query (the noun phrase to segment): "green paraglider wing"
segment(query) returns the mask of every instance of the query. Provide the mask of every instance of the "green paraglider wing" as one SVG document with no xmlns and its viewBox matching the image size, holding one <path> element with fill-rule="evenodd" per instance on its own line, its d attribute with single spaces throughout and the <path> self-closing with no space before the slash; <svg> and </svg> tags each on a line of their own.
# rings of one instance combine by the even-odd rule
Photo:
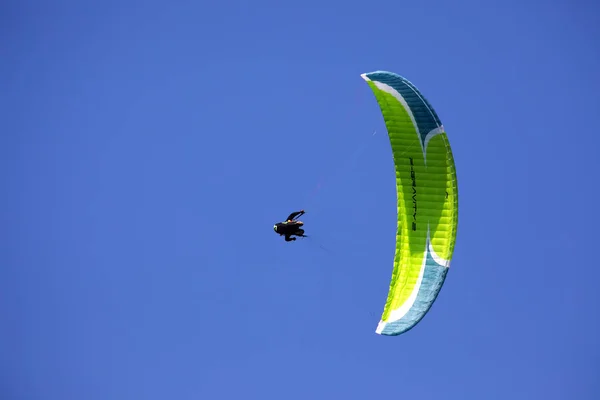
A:
<svg viewBox="0 0 600 400">
<path fill-rule="evenodd" d="M 431 308 L 444 282 L 453 254 L 457 230 L 458 208 L 457 182 L 454 161 L 447 135 L 441 122 L 434 110 L 414 85 L 404 78 L 391 72 L 378 71 L 362 75 L 373 91 L 382 112 L 392 148 L 396 174 L 398 219 L 396 248 L 393 272 L 385 308 L 376 332 L 385 335 L 398 335 L 409 330 L 417 324 Z"/>
</svg>

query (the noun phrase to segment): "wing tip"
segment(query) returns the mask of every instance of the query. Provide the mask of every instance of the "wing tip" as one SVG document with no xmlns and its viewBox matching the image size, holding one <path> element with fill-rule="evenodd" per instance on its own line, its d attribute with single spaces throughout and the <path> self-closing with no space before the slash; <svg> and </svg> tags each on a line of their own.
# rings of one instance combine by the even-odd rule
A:
<svg viewBox="0 0 600 400">
<path fill-rule="evenodd" d="M 382 335 L 382 333 L 387 324 L 387 322 L 381 320 L 378 324 L 378 325 L 375 332 L 380 335 Z"/>
</svg>

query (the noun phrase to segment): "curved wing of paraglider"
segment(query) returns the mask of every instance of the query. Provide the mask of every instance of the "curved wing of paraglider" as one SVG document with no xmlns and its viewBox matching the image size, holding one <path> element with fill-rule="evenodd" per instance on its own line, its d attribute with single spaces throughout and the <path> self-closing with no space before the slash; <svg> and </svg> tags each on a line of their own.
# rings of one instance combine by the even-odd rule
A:
<svg viewBox="0 0 600 400">
<path fill-rule="evenodd" d="M 411 329 L 422 319 L 432 306 L 445 280 L 454 250 L 457 229 L 458 209 L 458 196 L 455 164 L 446 132 L 434 109 L 414 85 L 403 77 L 391 72 L 377 71 L 362 75 L 373 91 L 384 118 L 392 149 L 396 174 L 398 219 L 396 248 L 393 271 L 388 296 L 381 319 L 375 332 L 385 335 L 398 335 Z"/>
</svg>

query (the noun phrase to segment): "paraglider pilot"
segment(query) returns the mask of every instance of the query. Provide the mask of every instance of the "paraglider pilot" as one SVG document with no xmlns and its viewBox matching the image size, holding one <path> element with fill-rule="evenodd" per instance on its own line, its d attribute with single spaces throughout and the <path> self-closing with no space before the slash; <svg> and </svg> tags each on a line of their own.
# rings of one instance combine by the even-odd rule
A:
<svg viewBox="0 0 600 400">
<path fill-rule="evenodd" d="M 304 234 L 304 229 L 300 228 L 304 225 L 302 221 L 297 220 L 297 218 L 304 214 L 304 210 L 291 213 L 287 218 L 285 222 L 279 222 L 274 225 L 274 231 L 280 235 L 285 237 L 285 241 L 287 242 L 296 240 L 296 238 L 291 236 L 307 237 Z"/>
</svg>

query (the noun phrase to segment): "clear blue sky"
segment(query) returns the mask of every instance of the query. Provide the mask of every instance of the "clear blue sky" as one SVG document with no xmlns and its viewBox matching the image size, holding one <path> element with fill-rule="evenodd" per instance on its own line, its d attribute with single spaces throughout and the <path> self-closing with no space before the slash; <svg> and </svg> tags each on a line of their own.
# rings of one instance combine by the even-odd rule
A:
<svg viewBox="0 0 600 400">
<path fill-rule="evenodd" d="M 3 1 L 0 19 L 1 198 L 0 305 L 0 397 L 4 400 L 261 399 L 600 399 L 600 294 L 600 266 L 593 256 L 598 224 L 598 125 L 600 78 L 598 5 L 591 1 L 430 1 L 424 2 L 278 1 L 108 1 L 91 5 L 90 1 Z M 432 102 L 447 129 L 456 160 L 460 195 L 457 247 L 447 281 L 431 311 L 417 327 L 401 337 L 381 337 L 374 332 L 385 303 L 394 256 L 395 204 L 393 163 L 383 121 L 373 95 L 359 74 L 380 69 L 397 72 L 415 83 Z M 272 231 L 272 224 L 299 208 L 307 209 L 303 219 L 311 239 L 287 244 Z"/>
</svg>

